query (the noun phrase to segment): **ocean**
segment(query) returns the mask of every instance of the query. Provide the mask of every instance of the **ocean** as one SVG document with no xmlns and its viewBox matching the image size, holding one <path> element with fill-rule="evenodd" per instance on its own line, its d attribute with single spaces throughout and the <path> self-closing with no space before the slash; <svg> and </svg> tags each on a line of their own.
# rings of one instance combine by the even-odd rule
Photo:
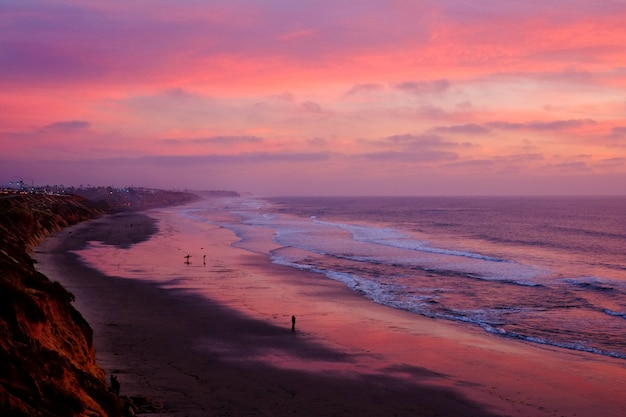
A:
<svg viewBox="0 0 626 417">
<path fill-rule="evenodd" d="M 240 239 L 231 245 L 238 249 L 262 254 L 276 264 L 310 272 L 312 278 L 336 280 L 373 302 L 429 317 L 459 322 L 498 336 L 618 358 L 626 359 L 626 197 L 432 197 L 232 198 L 207 198 L 190 205 L 161 209 L 167 217 L 181 218 L 184 222 L 159 224 L 159 234 L 147 242 L 123 249 L 95 242 L 77 253 L 83 261 L 110 275 L 157 281 L 166 288 L 180 288 L 202 292 L 208 284 L 206 270 L 202 268 L 200 246 L 209 229 L 219 227 L 229 229 Z M 189 250 L 192 261 L 188 268 L 180 269 L 184 254 Z"/>
<path fill-rule="evenodd" d="M 289 197 L 260 199 L 252 198 L 207 200 L 192 207 L 181 208 L 181 213 L 201 225 L 217 225 L 231 230 L 241 239 L 233 245 L 243 250 L 264 253 L 275 263 L 317 274 L 320 278 L 336 280 L 374 302 L 428 317 L 462 322 L 496 335 L 618 358 L 626 359 L 626 198 L 618 197 L 341 197 L 318 198 Z"/>
</svg>

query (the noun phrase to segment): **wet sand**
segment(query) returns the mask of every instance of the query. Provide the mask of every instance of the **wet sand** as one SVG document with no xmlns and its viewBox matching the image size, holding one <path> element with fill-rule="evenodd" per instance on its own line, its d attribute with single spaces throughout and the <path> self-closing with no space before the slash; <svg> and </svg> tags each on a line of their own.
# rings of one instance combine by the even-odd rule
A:
<svg viewBox="0 0 626 417">
<path fill-rule="evenodd" d="M 478 416 L 591 416 L 619 417 L 626 415 L 626 363 L 622 360 L 564 350 L 493 336 L 465 325 L 430 319 L 375 304 L 340 284 L 311 273 L 271 264 L 265 256 L 230 247 L 237 237 L 225 229 L 213 228 L 188 245 L 196 249 L 191 264 L 184 264 L 184 247 L 167 259 L 190 226 L 186 220 L 161 209 L 146 213 L 112 216 L 66 229 L 37 248 L 38 269 L 51 279 L 59 281 L 77 296 L 75 304 L 94 329 L 98 363 L 108 374 L 117 373 L 124 395 L 148 395 L 166 403 L 167 415 L 180 416 Z M 183 282 L 186 275 L 201 275 L 206 283 L 199 291 L 191 291 L 178 282 L 156 282 L 150 279 L 149 259 L 139 259 L 131 266 L 125 251 L 133 244 L 144 245 L 156 264 L 169 264 Z M 87 241 L 103 241 L 116 246 L 105 274 L 83 265 L 72 251 L 82 248 Z M 154 229 L 156 218 L 161 232 L 140 244 Z M 297 315 L 296 332 L 291 331 L 291 314 Z M 128 279 L 135 271 L 142 278 Z M 206 252 L 206 263 L 199 258 Z"/>
</svg>

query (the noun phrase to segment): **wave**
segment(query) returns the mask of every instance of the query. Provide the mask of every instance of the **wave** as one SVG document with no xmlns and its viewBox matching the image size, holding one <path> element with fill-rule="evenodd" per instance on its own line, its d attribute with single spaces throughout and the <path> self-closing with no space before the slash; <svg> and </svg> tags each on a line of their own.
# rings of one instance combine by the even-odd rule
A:
<svg viewBox="0 0 626 417">
<path fill-rule="evenodd" d="M 370 243 L 398 248 L 430 253 L 470 258 L 493 262 L 511 262 L 508 260 L 471 252 L 433 247 L 426 241 L 420 241 L 410 236 L 390 228 L 376 228 L 372 227 L 320 221 L 314 220 L 316 223 L 340 228 L 351 233 L 355 241 Z"/>
<path fill-rule="evenodd" d="M 603 312 L 608 315 L 615 317 L 620 317 L 626 319 L 626 312 L 613 311 L 609 309 L 604 309 Z"/>
<path fill-rule="evenodd" d="M 613 283 L 607 280 L 603 280 L 595 277 L 581 277 L 579 278 L 568 278 L 562 279 L 562 281 L 580 287 L 591 290 L 606 292 L 615 291 L 617 283 Z"/>
<path fill-rule="evenodd" d="M 626 354 L 589 346 L 580 342 L 558 342 L 535 336 L 531 336 L 505 330 L 493 323 L 493 316 L 490 320 L 484 318 L 489 316 L 488 312 L 475 310 L 471 312 L 451 310 L 447 312 L 435 311 L 432 306 L 440 304 L 430 296 L 424 295 L 414 295 L 402 285 L 390 284 L 368 279 L 354 274 L 322 269 L 310 264 L 301 264 L 278 255 L 272 254 L 272 262 L 278 264 L 320 274 L 344 284 L 350 289 L 379 304 L 421 315 L 426 317 L 467 323 L 479 326 L 485 331 L 495 335 L 540 344 L 616 358 L 626 359 Z M 605 309 L 605 313 L 611 316 L 626 318 L 626 313 Z M 513 307 L 508 307 L 506 312 L 520 312 L 528 309 L 521 309 Z M 515 282 L 507 282 L 516 285 L 526 285 L 528 284 Z M 399 298 L 397 294 L 403 294 L 404 300 Z M 531 286 L 541 286 L 535 284 Z"/>
<path fill-rule="evenodd" d="M 289 210 L 275 212 L 273 208 L 254 203 L 244 207 L 217 207 L 218 216 L 212 216 L 213 208 L 190 210 L 185 214 L 195 220 L 229 229 L 240 239 L 234 246 L 250 251 L 270 247 L 258 243 L 271 238 L 276 245 L 264 253 L 275 263 L 318 274 L 338 282 L 376 303 L 433 318 L 469 323 L 495 335 L 524 341 L 625 359 L 624 349 L 610 337 L 598 337 L 590 335 L 614 335 L 613 329 L 621 324 L 626 315 L 615 301 L 626 291 L 626 282 L 595 278 L 583 270 L 572 273 L 541 266 L 532 257 L 494 256 L 482 252 L 479 245 L 466 250 L 444 245 L 437 246 L 422 238 L 423 234 L 413 234 L 410 230 L 423 230 L 407 222 L 409 228 L 379 227 L 376 217 L 368 227 L 367 217 L 359 217 L 359 212 L 354 213 L 355 225 L 350 218 L 325 221 L 309 212 L 304 216 L 293 216 Z M 591 304 L 585 304 L 584 309 L 602 305 L 613 309 L 591 308 L 598 314 L 600 327 L 589 330 L 591 346 L 578 341 L 587 339 L 567 334 L 567 329 L 578 324 L 579 316 L 561 312 L 573 298 L 593 296 Z M 552 321 L 554 330 L 546 327 L 553 313 L 563 323 Z M 487 306 L 512 306 L 505 311 Z M 536 241 L 536 247 L 546 246 L 545 242 Z M 520 310 L 520 306 L 530 306 L 531 311 Z M 235 216 L 222 215 L 221 209 Z M 489 284 L 484 282 L 497 282 L 505 285 Z M 542 287 L 538 291 L 527 287 Z M 519 247 L 529 246 L 520 241 Z"/>
<path fill-rule="evenodd" d="M 500 331 L 490 331 L 483 326 L 480 326 L 491 333 L 507 337 L 526 341 L 539 344 L 552 346 L 565 349 L 589 353 L 620 359 L 626 359 L 626 354 L 588 346 L 583 343 L 577 342 L 556 342 L 533 336 L 525 336 L 514 332 Z"/>
</svg>

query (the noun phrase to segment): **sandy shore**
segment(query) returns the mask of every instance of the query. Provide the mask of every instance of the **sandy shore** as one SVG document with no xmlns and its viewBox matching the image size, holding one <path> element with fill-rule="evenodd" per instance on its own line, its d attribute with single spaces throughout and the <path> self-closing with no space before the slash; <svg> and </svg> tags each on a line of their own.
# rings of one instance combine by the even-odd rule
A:
<svg viewBox="0 0 626 417">
<path fill-rule="evenodd" d="M 313 274 L 271 264 L 265 256 L 231 248 L 236 238 L 226 229 L 215 228 L 202 238 L 207 263 L 196 260 L 190 265 L 182 265 L 182 252 L 173 257 L 183 280 L 186 273 L 202 273 L 207 282 L 201 293 L 181 289 L 176 283 L 158 283 L 145 279 L 129 279 L 109 271 L 106 275 L 81 264 L 73 252 L 89 241 L 103 241 L 123 248 L 146 238 L 155 228 L 155 217 L 162 232 L 151 239 L 156 257 L 160 257 L 158 236 L 169 233 L 168 240 L 190 225 L 161 210 L 141 214 L 118 215 L 75 226 L 50 239 L 37 249 L 38 270 L 67 287 L 76 297 L 76 305 L 94 329 L 99 364 L 108 374 L 117 373 L 124 395 L 149 395 L 166 402 L 168 415 L 181 416 L 478 416 L 586 416 L 623 417 L 626 413 L 626 365 L 624 361 L 501 338 L 464 325 L 434 320 L 377 305 L 337 283 Z M 291 332 L 291 314 L 297 316 L 296 331 Z"/>
</svg>

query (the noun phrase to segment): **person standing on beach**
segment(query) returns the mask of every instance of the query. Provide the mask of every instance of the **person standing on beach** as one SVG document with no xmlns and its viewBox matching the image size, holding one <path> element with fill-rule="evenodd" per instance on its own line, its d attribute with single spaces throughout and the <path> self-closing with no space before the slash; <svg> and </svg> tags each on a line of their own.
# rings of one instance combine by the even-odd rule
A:
<svg viewBox="0 0 626 417">
<path fill-rule="evenodd" d="M 295 331 L 295 327 L 296 319 L 295 315 L 292 315 L 292 332 Z"/>
</svg>

